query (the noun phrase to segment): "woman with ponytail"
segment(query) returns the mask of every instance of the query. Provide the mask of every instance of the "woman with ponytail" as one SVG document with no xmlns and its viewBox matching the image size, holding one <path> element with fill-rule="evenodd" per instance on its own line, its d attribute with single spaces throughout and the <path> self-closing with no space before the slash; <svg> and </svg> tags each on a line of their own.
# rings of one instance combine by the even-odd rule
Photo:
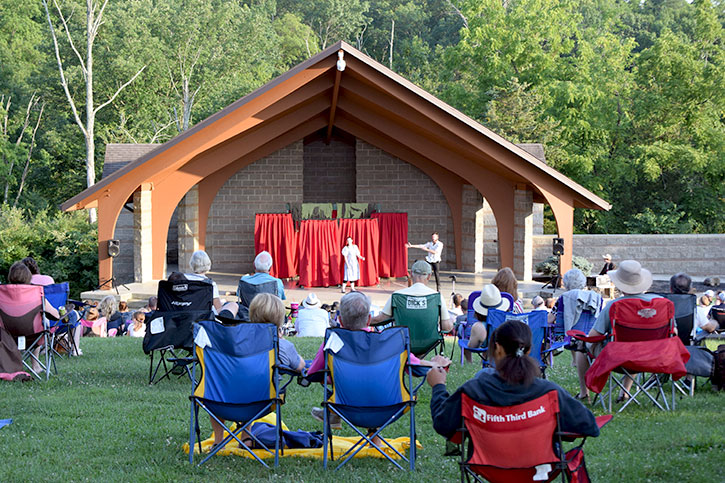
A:
<svg viewBox="0 0 725 483">
<path fill-rule="evenodd" d="M 495 364 L 495 371 L 481 371 L 472 379 L 466 382 L 451 395 L 447 392 L 445 370 L 435 367 L 428 373 L 427 382 L 432 386 L 431 413 L 435 431 L 447 438 L 451 438 L 461 425 L 461 394 L 464 393 L 472 399 L 482 404 L 492 406 L 509 406 L 521 404 L 539 397 L 553 389 L 557 390 L 559 398 L 561 430 L 589 436 L 598 436 L 599 429 L 590 410 L 555 383 L 539 378 L 540 374 L 538 363 L 529 356 L 532 342 L 532 334 L 528 326 L 520 321 L 513 320 L 503 323 L 492 335 L 490 345 L 493 349 L 492 357 Z"/>
</svg>

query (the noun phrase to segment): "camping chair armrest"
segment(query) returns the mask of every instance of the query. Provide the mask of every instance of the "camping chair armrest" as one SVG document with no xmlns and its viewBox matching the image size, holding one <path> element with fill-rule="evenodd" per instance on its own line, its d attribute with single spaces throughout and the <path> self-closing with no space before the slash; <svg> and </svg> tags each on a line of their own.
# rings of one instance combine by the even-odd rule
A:
<svg viewBox="0 0 725 483">
<path fill-rule="evenodd" d="M 579 438 L 586 438 L 587 436 L 582 434 L 567 432 L 559 432 L 558 434 L 563 440 L 567 442 L 571 442 Z M 597 425 L 600 429 L 607 424 L 613 419 L 613 415 L 609 414 L 605 415 L 597 416 L 595 419 Z"/>
<path fill-rule="evenodd" d="M 412 395 L 416 395 L 418 391 L 426 381 L 426 377 L 428 373 L 432 368 L 431 366 L 425 366 L 414 364 L 406 364 L 407 369 L 410 371 L 412 376 L 417 378 L 421 378 L 420 382 L 416 384 L 412 391 Z"/>
<path fill-rule="evenodd" d="M 198 362 L 198 358 L 196 357 L 178 357 L 176 358 L 166 358 L 167 362 L 175 363 L 179 363 L 185 365 L 189 365 L 187 364 Z"/>
<path fill-rule="evenodd" d="M 296 378 L 298 379 L 305 374 L 302 372 L 295 371 L 287 367 L 277 365 L 276 367 L 280 376 L 290 376 L 285 383 L 280 387 L 278 393 L 282 394 L 290 383 Z"/>
<path fill-rule="evenodd" d="M 594 336 L 588 337 L 583 331 L 575 330 L 569 330 L 566 334 L 574 339 L 589 343 L 595 343 L 604 341 L 608 337 L 605 335 Z"/>
<path fill-rule="evenodd" d="M 324 378 L 327 372 L 323 370 L 319 370 L 312 374 L 307 374 L 306 371 L 302 373 L 297 375 L 297 384 L 303 387 L 308 387 L 314 383 L 318 383 L 322 384 L 324 382 Z"/>
<path fill-rule="evenodd" d="M 396 320 L 391 316 L 391 317 L 385 319 L 376 323 L 371 323 L 370 326 L 375 327 L 392 323 Z"/>
</svg>

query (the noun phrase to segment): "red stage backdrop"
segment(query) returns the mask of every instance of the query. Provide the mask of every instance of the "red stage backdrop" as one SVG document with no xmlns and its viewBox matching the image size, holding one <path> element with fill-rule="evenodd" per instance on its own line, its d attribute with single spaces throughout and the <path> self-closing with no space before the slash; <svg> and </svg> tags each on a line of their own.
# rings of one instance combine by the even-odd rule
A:
<svg viewBox="0 0 725 483">
<path fill-rule="evenodd" d="M 339 253 L 345 245 L 345 239 L 349 236 L 353 237 L 353 241 L 358 247 L 362 256 L 365 257 L 365 261 L 359 259 L 360 269 L 360 279 L 356 284 L 359 286 L 373 286 L 378 284 L 379 280 L 377 271 L 378 263 L 378 249 L 380 238 L 378 227 L 378 221 L 374 219 L 340 219 L 340 234 Z M 340 253 L 340 280 L 344 280 L 344 259 Z"/>
<path fill-rule="evenodd" d="M 273 263 L 270 273 L 273 277 L 284 278 L 290 278 L 297 275 L 297 239 L 291 214 L 255 214 L 255 254 L 265 250 L 273 256 Z"/>
<path fill-rule="evenodd" d="M 372 218 L 377 219 L 379 231 L 379 253 L 378 276 L 383 277 L 403 277 L 407 276 L 408 254 L 404 244 L 408 241 L 408 224 L 407 213 L 373 213 Z"/>
<path fill-rule="evenodd" d="M 306 287 L 324 287 L 341 284 L 341 273 L 339 268 L 341 259 L 340 231 L 337 220 L 303 220 L 300 224 L 300 230 L 298 236 L 298 244 L 299 248 L 298 259 L 299 285 Z"/>
</svg>

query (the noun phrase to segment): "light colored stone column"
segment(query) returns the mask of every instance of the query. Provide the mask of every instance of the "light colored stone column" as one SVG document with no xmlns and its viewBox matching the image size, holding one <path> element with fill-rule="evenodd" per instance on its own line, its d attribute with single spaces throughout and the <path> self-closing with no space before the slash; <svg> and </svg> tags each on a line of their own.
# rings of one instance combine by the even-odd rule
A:
<svg viewBox="0 0 725 483">
<path fill-rule="evenodd" d="M 177 209 L 178 221 L 178 257 L 179 271 L 184 272 L 189 270 L 189 263 L 192 253 L 199 249 L 199 190 L 198 185 L 194 185 L 186 194 L 180 203 Z"/>
<path fill-rule="evenodd" d="M 133 196 L 134 212 L 134 282 L 145 282 L 153 280 L 152 271 L 152 259 L 153 255 L 152 246 L 152 206 L 150 185 L 144 183 L 139 191 L 136 191 Z"/>
<path fill-rule="evenodd" d="M 514 264 L 513 271 L 519 280 L 528 281 L 532 281 L 533 257 L 533 237 L 534 225 L 533 192 L 527 189 L 525 185 L 517 185 L 514 194 Z"/>
<path fill-rule="evenodd" d="M 480 221 L 481 222 L 482 238 L 481 242 L 483 247 L 482 253 L 483 259 L 483 268 L 500 268 L 500 260 L 498 248 L 498 233 L 496 219 L 491 207 L 487 200 L 484 197 L 483 204 L 483 208 Z"/>
<path fill-rule="evenodd" d="M 483 198 L 479 192 L 471 185 L 463 185 L 462 196 L 462 206 L 463 210 L 462 229 L 463 241 L 462 252 L 463 270 L 474 272 L 482 272 L 484 263 L 484 225 Z"/>
</svg>

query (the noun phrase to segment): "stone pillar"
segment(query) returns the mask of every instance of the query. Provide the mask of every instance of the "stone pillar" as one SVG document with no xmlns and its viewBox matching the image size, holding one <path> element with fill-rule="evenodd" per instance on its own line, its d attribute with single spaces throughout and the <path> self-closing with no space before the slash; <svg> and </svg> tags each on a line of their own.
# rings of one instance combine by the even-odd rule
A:
<svg viewBox="0 0 725 483">
<path fill-rule="evenodd" d="M 133 196 L 134 212 L 134 282 L 145 282 L 153 280 L 152 270 L 153 266 L 152 233 L 152 206 L 150 185 L 144 183 L 139 191 L 136 191 Z"/>
<path fill-rule="evenodd" d="M 462 190 L 462 270 L 472 272 L 482 272 L 484 264 L 483 262 L 484 250 L 484 225 L 483 198 L 479 192 L 471 185 L 465 184 Z"/>
<path fill-rule="evenodd" d="M 500 260 L 498 248 L 498 235 L 496 219 L 491 207 L 487 200 L 483 198 L 483 207 L 480 218 L 482 234 L 482 238 L 481 242 L 482 246 L 483 268 L 491 268 L 500 269 Z"/>
<path fill-rule="evenodd" d="M 533 257 L 533 237 L 534 225 L 533 192 L 527 189 L 525 185 L 516 185 L 514 192 L 514 264 L 513 271 L 519 280 L 528 281 L 532 281 Z"/>
<path fill-rule="evenodd" d="M 177 209 L 178 223 L 178 261 L 179 271 L 184 272 L 189 270 L 189 263 L 192 253 L 199 249 L 199 189 L 198 184 L 192 187 L 186 194 L 179 204 Z"/>
</svg>

